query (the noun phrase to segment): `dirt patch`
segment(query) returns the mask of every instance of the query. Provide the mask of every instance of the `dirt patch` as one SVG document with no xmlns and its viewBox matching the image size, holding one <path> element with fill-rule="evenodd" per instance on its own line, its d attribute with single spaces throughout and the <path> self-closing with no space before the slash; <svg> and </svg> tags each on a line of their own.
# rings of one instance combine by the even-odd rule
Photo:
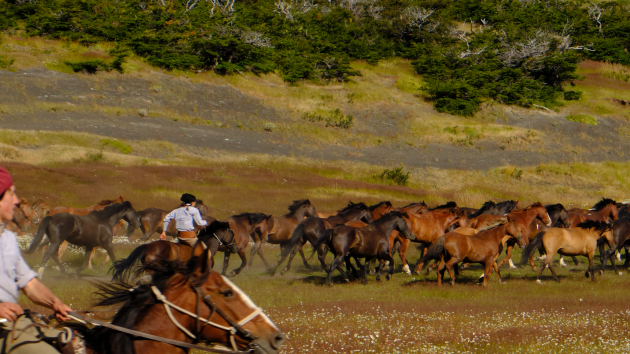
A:
<svg viewBox="0 0 630 354">
<path fill-rule="evenodd" d="M 290 113 L 271 108 L 264 101 L 244 94 L 233 87 L 194 82 L 185 78 L 176 78 L 156 73 L 139 78 L 115 73 L 104 75 L 79 75 L 65 74 L 42 68 L 32 68 L 18 72 L 0 71 L 0 113 L 0 127 L 7 129 L 87 132 L 127 140 L 162 140 L 199 149 L 207 149 L 289 156 L 301 156 L 318 159 L 359 161 L 382 165 L 397 165 L 403 162 L 406 166 L 466 169 L 485 169 L 506 165 L 531 165 L 549 162 L 624 160 L 628 142 L 617 131 L 625 127 L 622 121 L 598 117 L 600 125 L 588 126 L 568 121 L 561 115 L 539 111 L 516 109 L 506 112 L 505 119 L 496 120 L 497 124 L 525 128 L 533 132 L 530 140 L 507 140 L 501 143 L 480 140 L 472 144 L 427 144 L 414 146 L 398 139 L 399 134 L 409 128 L 409 120 L 414 114 L 409 107 L 394 102 L 381 105 L 377 109 L 356 110 L 348 112 L 361 121 L 361 126 L 350 131 L 371 133 L 385 141 L 382 145 L 361 148 L 342 144 L 313 144 L 293 135 L 254 129 L 254 125 L 264 122 L 290 122 Z M 176 120 L 179 115 L 198 120 L 198 125 Z M 2 110 L 2 105 L 11 106 L 10 110 Z M 153 156 L 161 156 L 159 151 Z"/>
</svg>

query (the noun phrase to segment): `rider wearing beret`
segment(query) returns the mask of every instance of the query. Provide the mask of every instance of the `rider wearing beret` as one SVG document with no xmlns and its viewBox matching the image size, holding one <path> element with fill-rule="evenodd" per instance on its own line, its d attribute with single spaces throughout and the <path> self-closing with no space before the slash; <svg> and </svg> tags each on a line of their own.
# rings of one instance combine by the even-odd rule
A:
<svg viewBox="0 0 630 354">
<path fill-rule="evenodd" d="M 159 238 L 164 241 L 166 237 L 166 231 L 170 222 L 174 219 L 176 223 L 176 227 L 178 234 L 178 238 L 180 242 L 193 246 L 196 241 L 197 235 L 195 231 L 195 223 L 199 226 L 206 226 L 207 222 L 201 218 L 199 210 L 193 206 L 196 200 L 195 196 L 186 192 L 181 198 L 182 203 L 180 207 L 167 214 L 163 221 L 163 231 Z"/>
<path fill-rule="evenodd" d="M 5 224 L 13 219 L 14 207 L 19 201 L 11 176 L 5 168 L 0 167 L 0 310 L 0 350 L 4 353 L 37 353 L 46 354 L 59 352 L 47 342 L 55 342 L 55 338 L 64 331 L 56 330 L 47 326 L 35 325 L 18 303 L 19 289 L 33 302 L 53 310 L 58 320 L 62 321 L 69 320 L 68 312 L 72 310 L 51 292 L 44 284 L 37 280 L 38 274 L 30 269 L 23 258 L 14 233 L 5 229 Z"/>
</svg>

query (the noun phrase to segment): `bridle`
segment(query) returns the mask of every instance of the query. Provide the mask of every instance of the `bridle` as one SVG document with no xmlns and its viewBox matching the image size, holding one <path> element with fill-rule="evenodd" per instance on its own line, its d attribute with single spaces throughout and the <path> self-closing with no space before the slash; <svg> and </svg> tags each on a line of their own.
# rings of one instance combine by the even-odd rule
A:
<svg viewBox="0 0 630 354">
<path fill-rule="evenodd" d="M 217 306 L 201 287 L 191 287 L 197 296 L 195 314 L 170 302 L 166 298 L 155 285 L 150 287 L 158 301 L 162 303 L 168 316 L 175 326 L 196 342 L 202 342 L 200 338 L 205 326 L 209 325 L 225 331 L 229 333 L 230 342 L 234 351 L 238 351 L 235 340 L 235 336 L 237 335 L 250 341 L 250 348 L 257 346 L 252 342 L 258 338 L 247 330 L 241 327 L 263 313 L 262 308 L 256 307 L 251 314 L 238 321 L 233 319 Z M 192 333 L 177 321 L 177 319 L 173 316 L 171 308 L 172 308 L 195 319 L 195 330 L 196 334 Z M 215 312 L 224 319 L 230 326 L 224 326 L 210 320 Z M 200 316 L 201 301 L 209 308 L 210 313 L 207 319 Z"/>
</svg>

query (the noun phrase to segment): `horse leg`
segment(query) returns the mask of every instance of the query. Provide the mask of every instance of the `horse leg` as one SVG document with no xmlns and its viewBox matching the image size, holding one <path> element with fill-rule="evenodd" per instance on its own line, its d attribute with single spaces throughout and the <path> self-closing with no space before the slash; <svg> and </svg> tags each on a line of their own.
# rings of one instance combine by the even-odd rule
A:
<svg viewBox="0 0 630 354">
<path fill-rule="evenodd" d="M 535 252 L 532 252 L 529 257 L 529 262 L 532 269 L 534 272 L 536 269 L 536 267 L 534 263 L 533 254 Z"/>
<path fill-rule="evenodd" d="M 424 244 L 420 244 L 418 247 L 418 251 L 419 250 L 421 255 L 416 264 L 414 272 L 419 275 L 424 264 L 422 261 L 422 259 L 424 255 L 426 252 L 427 248 Z"/>
<path fill-rule="evenodd" d="M 483 286 L 486 287 L 487 287 L 487 283 L 489 278 L 491 274 L 493 269 L 493 265 L 494 261 L 487 259 L 486 260 L 484 263 L 484 271 Z"/>
<path fill-rule="evenodd" d="M 65 252 L 68 246 L 68 242 L 66 241 L 62 241 L 60 245 L 58 250 L 58 254 L 59 258 L 61 258 Z"/>
<path fill-rule="evenodd" d="M 549 261 L 549 267 L 553 277 L 555 281 L 559 283 L 560 281 L 556 274 L 555 269 L 555 267 L 552 260 L 550 263 Z"/>
<path fill-rule="evenodd" d="M 331 283 L 333 275 L 333 271 L 337 268 L 339 264 L 344 261 L 344 257 L 343 254 L 336 257 L 335 258 L 332 263 L 326 279 L 326 285 L 331 287 Z"/>
<path fill-rule="evenodd" d="M 455 258 L 451 258 L 447 263 L 446 261 L 445 267 L 448 272 L 450 277 L 451 277 L 451 285 L 455 285 L 455 275 L 452 268 L 453 268 L 454 263 L 455 264 L 459 262 L 455 261 Z"/>
<path fill-rule="evenodd" d="M 623 248 L 625 248 L 625 254 L 626 258 L 624 264 L 625 268 L 626 267 L 630 266 L 630 259 L 629 252 L 630 246 L 628 245 L 627 245 Z"/>
<path fill-rule="evenodd" d="M 94 270 L 93 269 L 92 261 L 95 255 L 96 249 L 97 248 L 92 248 L 90 252 L 89 258 L 88 261 L 88 267 L 90 270 Z M 87 253 L 86 254 L 87 256 Z"/>
<path fill-rule="evenodd" d="M 351 270 L 353 275 L 354 279 L 359 279 L 359 276 L 357 270 L 352 264 L 350 260 L 350 257 L 345 257 L 346 268 L 346 272 L 350 270 Z M 358 258 L 355 257 L 354 259 L 357 265 L 357 267 L 361 268 L 361 266 Z"/>
<path fill-rule="evenodd" d="M 241 273 L 241 271 L 245 268 L 247 264 L 247 260 L 246 256 L 245 249 L 239 249 L 238 251 L 238 255 L 240 256 L 242 263 L 239 267 L 231 272 L 230 272 L 229 276 L 232 277 L 237 275 Z"/>
<path fill-rule="evenodd" d="M 506 257 L 498 266 L 500 267 L 504 265 L 507 261 L 510 261 L 510 269 L 516 269 L 516 268 L 511 261 L 511 257 L 513 248 L 514 248 L 514 244 L 508 244 L 506 250 Z"/>
<path fill-rule="evenodd" d="M 255 254 L 257 253 L 261 246 L 261 240 L 257 237 L 254 238 L 255 242 L 255 243 L 251 250 L 250 255 L 250 259 L 246 269 L 247 270 L 251 268 L 253 264 Z M 252 235 L 254 234 L 253 232 Z"/>
<path fill-rule="evenodd" d="M 80 267 L 77 269 L 76 273 L 77 275 L 80 274 L 83 269 L 87 266 L 90 261 L 92 252 L 94 249 L 94 247 L 92 246 L 86 246 L 85 249 L 85 255 L 84 260 Z"/>
<path fill-rule="evenodd" d="M 229 261 L 231 254 L 229 251 L 225 251 L 227 252 L 224 252 L 224 258 L 222 274 L 223 275 L 225 276 L 226 274 L 229 263 Z"/>
<path fill-rule="evenodd" d="M 382 281 L 380 280 L 380 276 L 385 265 L 385 260 L 383 259 L 378 260 L 379 263 L 377 267 L 378 269 L 378 270 L 376 274 L 376 281 L 378 282 Z"/>
<path fill-rule="evenodd" d="M 406 258 L 406 252 L 409 245 L 409 242 L 401 242 L 401 246 L 399 251 L 398 252 L 400 258 L 403 265 L 403 266 L 402 270 L 408 275 L 412 275 L 411 270 L 410 272 L 409 264 Z"/>
<path fill-rule="evenodd" d="M 323 246 L 325 245 L 320 245 L 317 249 L 318 256 L 318 260 L 319 260 L 322 267 L 326 272 L 329 272 L 329 268 L 326 264 L 325 261 L 328 251 L 327 247 Z"/>
<path fill-rule="evenodd" d="M 394 273 L 394 261 L 393 257 L 390 256 L 392 255 L 386 254 L 383 258 L 387 261 L 389 261 L 389 271 L 387 275 L 386 273 L 386 280 L 388 280 L 389 281 L 392 277 Z"/>
<path fill-rule="evenodd" d="M 437 282 L 438 286 L 441 286 L 442 284 L 442 280 L 444 275 L 445 269 L 445 263 L 442 256 L 439 262 L 439 264 L 437 268 Z"/>
<path fill-rule="evenodd" d="M 575 265 L 575 266 L 579 266 L 580 264 L 578 260 L 575 256 L 572 256 L 572 259 Z"/>
<path fill-rule="evenodd" d="M 496 258 L 493 262 L 492 266 L 497 275 L 498 279 L 500 284 L 504 283 L 503 282 L 501 278 L 500 273 L 498 266 L 497 262 L 496 264 Z"/>
<path fill-rule="evenodd" d="M 371 260 L 368 265 L 368 262 L 366 262 L 365 266 L 369 268 L 369 273 L 370 275 L 374 275 L 377 271 L 376 260 L 377 262 L 376 258 L 372 258 L 372 262 Z M 374 262 L 374 268 L 370 267 L 373 265 Z"/>
<path fill-rule="evenodd" d="M 310 271 L 311 267 L 306 258 L 304 252 L 303 247 L 300 247 L 299 250 L 299 254 L 301 255 L 303 262 L 304 266 L 308 269 L 309 269 Z"/>
<path fill-rule="evenodd" d="M 262 246 L 258 247 L 257 251 L 256 251 L 258 255 L 259 255 L 263 262 L 266 268 L 268 269 L 270 268 L 269 264 L 266 260 L 264 256 L 262 250 Z M 253 255 L 252 258 L 253 260 Z"/>
<path fill-rule="evenodd" d="M 541 278 L 543 272 L 547 266 L 547 261 L 553 259 L 550 257 L 546 257 L 541 263 L 541 265 L 537 279 L 537 281 L 535 281 L 539 284 L 542 284 Z"/>
<path fill-rule="evenodd" d="M 358 279 L 359 278 L 357 272 L 357 271 L 352 264 L 349 256 L 345 256 L 344 259 L 346 268 L 345 272 L 340 269 L 342 268 L 338 267 L 338 269 L 344 278 L 346 282 L 350 281 L 347 275 L 347 273 L 351 268 L 353 275 L 354 279 Z"/>
<path fill-rule="evenodd" d="M 368 265 L 372 258 L 373 257 L 366 257 L 365 262 L 363 277 L 361 282 L 363 283 L 361 284 L 367 284 L 367 276 L 369 267 Z"/>
<path fill-rule="evenodd" d="M 305 245 L 306 241 L 300 240 L 301 241 L 297 244 L 295 246 L 291 251 L 289 258 L 285 267 L 282 271 L 281 274 L 283 274 L 290 270 L 291 264 L 293 259 L 298 252 L 299 251 L 301 251 L 302 247 Z"/>
<path fill-rule="evenodd" d="M 593 268 L 594 260 L 594 250 L 590 252 L 589 252 L 588 256 L 589 262 L 589 267 L 588 272 L 590 272 L 592 282 L 595 282 L 594 271 L 594 266 Z"/>
</svg>

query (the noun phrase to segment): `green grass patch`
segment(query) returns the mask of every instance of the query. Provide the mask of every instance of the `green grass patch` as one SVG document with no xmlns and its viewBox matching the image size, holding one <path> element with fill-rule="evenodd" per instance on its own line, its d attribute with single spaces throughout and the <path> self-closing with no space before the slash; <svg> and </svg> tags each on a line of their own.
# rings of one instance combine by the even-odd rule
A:
<svg viewBox="0 0 630 354">
<path fill-rule="evenodd" d="M 589 115 L 577 114 L 575 115 L 569 115 L 565 117 L 568 120 L 574 122 L 592 125 L 598 125 L 599 123 L 595 117 Z"/>
<path fill-rule="evenodd" d="M 303 119 L 313 122 L 325 122 L 325 126 L 329 128 L 329 126 L 342 128 L 347 129 L 354 125 L 354 120 L 352 116 L 343 114 L 340 109 L 335 109 L 330 111 L 322 113 L 306 113 L 303 115 Z"/>
<path fill-rule="evenodd" d="M 125 154 L 128 154 L 132 152 L 132 150 L 131 146 L 127 144 L 114 139 L 101 139 L 100 141 L 103 147 L 109 146 L 119 150 L 121 152 Z"/>
</svg>

